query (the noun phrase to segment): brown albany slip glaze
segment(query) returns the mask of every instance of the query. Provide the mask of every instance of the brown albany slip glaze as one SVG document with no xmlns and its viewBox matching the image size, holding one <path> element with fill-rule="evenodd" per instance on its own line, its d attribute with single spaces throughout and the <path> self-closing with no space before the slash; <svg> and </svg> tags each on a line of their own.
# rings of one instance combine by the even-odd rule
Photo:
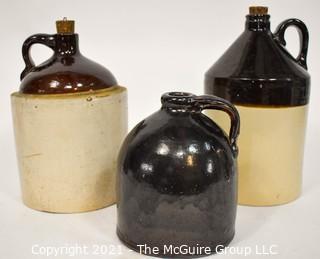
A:
<svg viewBox="0 0 320 259">
<path fill-rule="evenodd" d="M 72 21 L 57 21 L 58 34 L 35 34 L 26 39 L 22 48 L 22 52 L 25 63 L 25 68 L 21 75 L 21 81 L 20 92 L 28 94 L 56 94 L 71 93 L 108 88 L 117 85 L 117 81 L 108 69 L 89 59 L 82 55 L 79 49 L 78 38 L 78 34 L 73 33 Z M 35 44 L 42 44 L 52 49 L 53 53 L 52 57 L 36 67 L 30 55 L 30 49 Z"/>
</svg>

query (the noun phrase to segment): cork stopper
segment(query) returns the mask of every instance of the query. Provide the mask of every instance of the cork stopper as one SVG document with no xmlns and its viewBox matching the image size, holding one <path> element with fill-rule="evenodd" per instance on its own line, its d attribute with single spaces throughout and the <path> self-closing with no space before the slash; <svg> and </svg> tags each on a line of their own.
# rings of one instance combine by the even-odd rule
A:
<svg viewBox="0 0 320 259">
<path fill-rule="evenodd" d="M 73 20 L 69 20 L 65 17 L 61 20 L 56 21 L 56 26 L 58 35 L 59 34 L 74 34 L 74 27 L 75 21 Z"/>
<path fill-rule="evenodd" d="M 250 6 L 249 9 L 249 14 L 252 15 L 267 15 L 268 13 L 268 7 L 262 6 Z"/>
</svg>

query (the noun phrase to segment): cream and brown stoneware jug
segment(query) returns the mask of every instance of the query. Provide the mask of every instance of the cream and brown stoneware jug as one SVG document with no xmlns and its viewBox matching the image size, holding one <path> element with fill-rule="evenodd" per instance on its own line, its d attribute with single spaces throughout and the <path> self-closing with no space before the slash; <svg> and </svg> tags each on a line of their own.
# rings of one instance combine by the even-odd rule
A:
<svg viewBox="0 0 320 259">
<path fill-rule="evenodd" d="M 74 33 L 74 21 L 64 20 L 57 22 L 57 35 L 37 34 L 30 37 L 24 42 L 22 50 L 26 66 L 21 75 L 22 82 L 19 91 L 12 94 L 11 98 L 17 155 L 20 173 L 23 201 L 27 206 L 37 210 L 50 212 L 67 213 L 89 211 L 105 207 L 115 202 L 115 171 L 117 155 L 122 141 L 127 132 L 127 92 L 126 88 L 118 86 L 116 79 L 106 68 L 86 58 L 80 53 L 78 45 L 78 35 Z M 36 67 L 30 56 L 30 49 L 33 44 L 44 44 L 54 51 L 53 57 Z"/>
</svg>

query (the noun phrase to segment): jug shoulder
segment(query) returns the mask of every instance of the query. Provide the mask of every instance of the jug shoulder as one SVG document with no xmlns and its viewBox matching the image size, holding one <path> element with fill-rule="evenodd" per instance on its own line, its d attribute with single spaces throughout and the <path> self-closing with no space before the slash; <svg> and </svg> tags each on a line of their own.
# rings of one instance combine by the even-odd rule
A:
<svg viewBox="0 0 320 259">
<path fill-rule="evenodd" d="M 117 81 L 110 71 L 97 63 L 90 60 L 81 55 L 76 55 L 78 56 L 53 57 L 47 61 L 36 67 L 23 78 L 20 87 L 20 92 L 34 94 L 50 94 L 69 93 L 85 91 L 102 89 L 117 85 Z"/>
<path fill-rule="evenodd" d="M 290 54 L 282 49 L 273 38 L 273 33 L 244 31 L 238 38 L 206 73 L 206 77 L 221 78 L 231 78 L 235 80 L 246 79 L 255 79 L 259 80 L 264 79 L 288 80 L 307 81 L 310 77 L 309 73 L 292 58 Z"/>
</svg>

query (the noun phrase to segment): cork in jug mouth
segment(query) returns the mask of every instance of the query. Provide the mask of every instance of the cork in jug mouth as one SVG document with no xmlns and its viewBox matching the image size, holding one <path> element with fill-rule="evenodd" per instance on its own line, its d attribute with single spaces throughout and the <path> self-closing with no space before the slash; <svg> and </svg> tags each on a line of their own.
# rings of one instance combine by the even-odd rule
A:
<svg viewBox="0 0 320 259">
<path fill-rule="evenodd" d="M 264 6 L 250 6 L 249 9 L 249 14 L 252 15 L 267 15 L 268 13 L 268 7 Z"/>
<path fill-rule="evenodd" d="M 75 21 L 73 20 L 68 20 L 67 17 L 65 17 L 61 20 L 56 21 L 56 25 L 57 33 L 60 34 L 74 34 Z"/>
</svg>

